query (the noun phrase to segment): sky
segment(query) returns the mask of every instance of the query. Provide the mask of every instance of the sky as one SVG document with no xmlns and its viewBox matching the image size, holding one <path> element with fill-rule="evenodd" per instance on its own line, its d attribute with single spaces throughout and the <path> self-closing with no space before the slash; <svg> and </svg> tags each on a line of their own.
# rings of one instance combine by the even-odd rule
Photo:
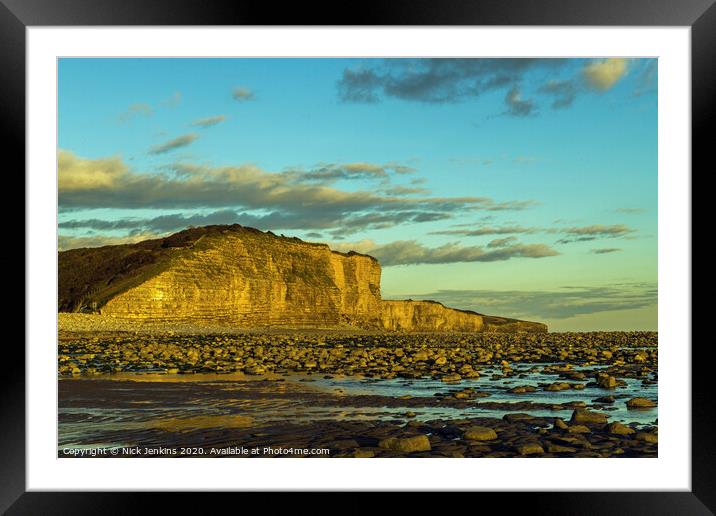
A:
<svg viewBox="0 0 716 516">
<path fill-rule="evenodd" d="M 58 61 L 58 245 L 60 250 L 132 242 L 169 234 L 191 226 L 236 223 L 376 256 L 382 264 L 382 294 L 385 299 L 433 299 L 453 307 L 547 323 L 551 331 L 657 330 L 657 59 L 267 59 L 99 59 L 71 58 Z"/>
</svg>

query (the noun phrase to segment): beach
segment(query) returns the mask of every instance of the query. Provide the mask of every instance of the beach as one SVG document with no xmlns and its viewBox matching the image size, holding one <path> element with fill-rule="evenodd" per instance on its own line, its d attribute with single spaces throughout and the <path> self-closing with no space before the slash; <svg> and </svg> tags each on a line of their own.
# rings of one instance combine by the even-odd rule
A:
<svg viewBox="0 0 716 516">
<path fill-rule="evenodd" d="M 114 327 L 98 331 L 66 324 L 61 326 L 58 353 L 58 389 L 59 429 L 58 456 L 65 457 L 192 457 L 655 457 L 658 453 L 658 336 L 656 332 L 530 333 L 400 333 L 281 329 L 204 334 L 201 328 L 186 328 L 179 332 L 158 327 L 133 333 Z"/>
</svg>

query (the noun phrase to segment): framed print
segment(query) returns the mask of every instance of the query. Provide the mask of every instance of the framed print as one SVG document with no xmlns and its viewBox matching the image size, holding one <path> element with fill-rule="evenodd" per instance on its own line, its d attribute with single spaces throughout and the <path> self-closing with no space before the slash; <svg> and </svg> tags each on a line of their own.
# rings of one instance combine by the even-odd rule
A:
<svg viewBox="0 0 716 516">
<path fill-rule="evenodd" d="M 1 87 L 9 153 L 16 153 L 26 177 L 26 350 L 12 358 L 3 409 L 5 428 L 2 506 L 9 514 L 120 511 L 163 491 L 200 491 L 196 498 L 159 498 L 186 509 L 214 491 L 468 491 L 499 498 L 524 491 L 516 500 L 551 513 L 710 514 L 714 506 L 712 416 L 704 345 L 691 342 L 691 168 L 703 166 L 713 114 L 715 9 L 710 2 L 687 2 L 678 9 L 640 1 L 589 6 L 563 2 L 467 3 L 367 6 L 352 19 L 296 8 L 274 14 L 250 4 L 136 3 L 4 2 L 2 59 L 10 78 Z M 370 496 L 356 502 L 355 510 L 370 510 Z"/>
</svg>

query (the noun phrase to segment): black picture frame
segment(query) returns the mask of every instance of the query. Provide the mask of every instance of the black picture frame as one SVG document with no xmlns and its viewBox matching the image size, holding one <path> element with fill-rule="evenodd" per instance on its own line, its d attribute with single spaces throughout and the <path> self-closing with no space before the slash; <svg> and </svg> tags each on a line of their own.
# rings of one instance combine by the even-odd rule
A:
<svg viewBox="0 0 716 516">
<path fill-rule="evenodd" d="M 714 107 L 716 96 L 716 7 L 713 0 L 608 0 L 588 2 L 581 0 L 410 0 L 324 4 L 282 3 L 280 7 L 268 2 L 188 0 L 0 0 L 0 123 L 6 155 L 15 157 L 16 170 L 25 170 L 25 29 L 30 26 L 203 25 L 456 25 L 647 26 L 690 26 L 692 41 L 692 170 L 702 169 L 703 175 L 713 167 L 710 154 L 716 114 Z M 692 351 L 692 492 L 527 493 L 479 493 L 479 508 L 494 502 L 510 508 L 529 507 L 531 513 L 568 514 L 712 514 L 716 509 L 716 443 L 711 430 L 716 422 L 709 359 L 710 342 L 682 343 Z M 195 511 L 200 515 L 225 502 L 228 495 L 164 493 L 95 493 L 25 492 L 25 356 L 20 346 L 4 344 L 4 356 L 13 366 L 5 369 L 3 388 L 0 392 L 0 483 L 0 510 L 12 514 L 127 514 L 158 501 L 165 511 Z M 372 495 L 353 496 L 350 504 L 341 503 L 341 512 L 360 513 L 376 510 Z M 242 494 L 242 506 L 267 503 L 264 494 Z M 412 499 L 425 508 L 430 499 L 416 493 Z M 323 507 L 334 513 L 336 505 L 321 498 Z M 311 512 L 322 512 L 318 503 L 311 503 Z M 303 504 L 294 500 L 294 510 Z"/>
</svg>

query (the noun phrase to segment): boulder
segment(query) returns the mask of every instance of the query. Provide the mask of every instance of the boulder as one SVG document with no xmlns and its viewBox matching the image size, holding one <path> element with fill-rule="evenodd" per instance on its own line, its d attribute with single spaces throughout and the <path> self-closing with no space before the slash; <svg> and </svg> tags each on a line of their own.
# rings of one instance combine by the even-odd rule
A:
<svg viewBox="0 0 716 516">
<path fill-rule="evenodd" d="M 537 390 L 534 386 L 525 385 L 521 385 L 512 388 L 507 391 L 507 392 L 515 394 L 519 394 L 523 393 L 534 392 Z"/>
<path fill-rule="evenodd" d="M 554 424 L 554 428 L 564 430 L 566 430 L 570 427 L 560 418 L 555 418 Z"/>
<path fill-rule="evenodd" d="M 609 415 L 603 413 L 595 412 L 584 409 L 575 409 L 570 420 L 571 424 L 607 424 Z"/>
<path fill-rule="evenodd" d="M 598 386 L 605 389 L 615 389 L 617 385 L 617 381 L 615 377 L 611 376 L 601 376 L 597 381 Z"/>
<path fill-rule="evenodd" d="M 630 435 L 635 433 L 635 430 L 621 423 L 617 422 L 613 422 L 607 426 L 608 433 L 616 435 Z"/>
<path fill-rule="evenodd" d="M 430 441 L 426 435 L 416 435 L 416 436 L 400 438 L 392 437 L 381 440 L 378 444 L 379 447 L 399 452 L 406 453 L 425 451 L 430 451 L 431 449 Z"/>
<path fill-rule="evenodd" d="M 654 433 L 648 432 L 639 432 L 633 437 L 638 441 L 654 444 L 658 444 L 658 435 Z"/>
<path fill-rule="evenodd" d="M 649 399 L 641 397 L 636 397 L 627 401 L 626 404 L 627 408 L 631 409 L 648 408 L 652 408 L 658 406 L 655 402 Z"/>
<path fill-rule="evenodd" d="M 480 426 L 471 426 L 465 431 L 464 436 L 465 439 L 475 441 L 488 441 L 497 439 L 497 435 L 494 429 L 488 427 Z"/>
<path fill-rule="evenodd" d="M 516 451 L 521 455 L 528 455 L 545 454 L 544 450 L 540 444 L 535 442 L 536 443 L 527 443 L 516 446 Z"/>
<path fill-rule="evenodd" d="M 545 387 L 544 391 L 552 391 L 550 392 L 566 390 L 570 389 L 570 384 L 565 382 L 558 382 L 549 385 Z"/>
</svg>

